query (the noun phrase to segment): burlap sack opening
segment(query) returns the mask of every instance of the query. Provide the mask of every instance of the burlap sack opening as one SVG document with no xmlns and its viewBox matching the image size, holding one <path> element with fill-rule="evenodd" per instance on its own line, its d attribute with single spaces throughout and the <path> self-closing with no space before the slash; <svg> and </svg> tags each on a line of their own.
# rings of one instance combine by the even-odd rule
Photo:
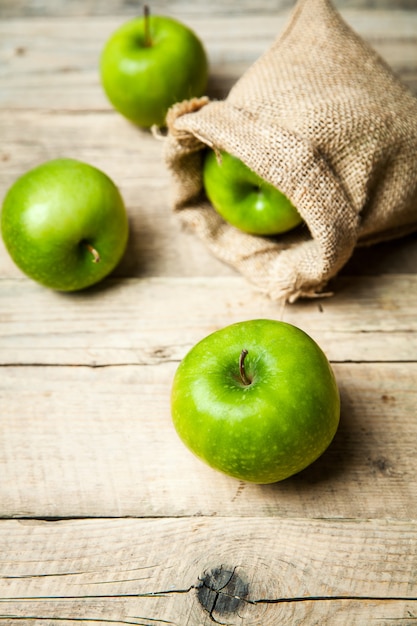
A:
<svg viewBox="0 0 417 626">
<path fill-rule="evenodd" d="M 350 257 L 356 245 L 369 244 L 400 236 L 417 229 L 417 101 L 380 58 L 343 20 L 328 0 L 299 0 L 285 31 L 239 80 L 224 101 L 192 100 L 175 105 L 169 112 L 165 157 L 172 179 L 173 209 L 185 225 L 197 233 L 217 257 L 236 268 L 261 290 L 275 299 L 294 301 L 299 297 L 319 295 Z M 206 147 L 230 152 L 289 197 L 303 217 L 305 224 L 288 234 L 273 238 L 248 235 L 225 223 L 206 200 L 202 182 L 202 164 Z"/>
</svg>

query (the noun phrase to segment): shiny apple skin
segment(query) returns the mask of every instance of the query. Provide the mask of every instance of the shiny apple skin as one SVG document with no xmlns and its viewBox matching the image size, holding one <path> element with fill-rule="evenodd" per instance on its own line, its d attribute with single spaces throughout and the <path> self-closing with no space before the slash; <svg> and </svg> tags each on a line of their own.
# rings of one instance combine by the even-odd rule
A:
<svg viewBox="0 0 417 626">
<path fill-rule="evenodd" d="M 335 376 L 327 358 L 315 341 L 302 330 L 290 324 L 274 320 L 260 319 L 235 323 L 211 334 L 195 345 L 181 361 L 173 380 L 171 402 L 173 424 L 181 440 L 194 454 L 213 468 L 240 480 L 262 484 L 280 481 L 306 468 L 324 452 L 332 440 L 338 427 L 340 415 L 340 398 Z M 244 364 L 246 372 L 252 381 L 250 385 L 243 385 L 239 370 L 239 357 L 243 349 L 248 351 Z"/>
<path fill-rule="evenodd" d="M 47 287 L 61 291 L 74 291 L 83 289 L 102 280 L 117 266 L 126 249 L 129 228 L 127 215 L 123 199 L 116 185 L 104 172 L 86 163 L 73 159 L 62 158 L 48 161 L 28 171 L 15 181 L 8 191 L 4 199 L 1 216 L 1 227 L 4 243 L 15 264 L 29 277 Z M 94 262 L 94 257 L 88 248 L 87 243 L 99 253 L 100 262 Z"/>
<path fill-rule="evenodd" d="M 167 111 L 176 102 L 204 95 L 208 79 L 208 58 L 202 43 L 192 30 L 180 22 L 171 18 L 157 15 L 149 15 L 149 31 L 153 45 L 146 45 L 145 36 L 145 18 L 136 18 L 125 23 L 110 36 L 101 54 L 100 65 L 101 80 L 105 93 L 115 109 L 136 125 L 146 128 L 153 126 L 164 126 Z"/>
<path fill-rule="evenodd" d="M 203 182 L 206 194 L 214 209 L 222 216 L 224 220 L 242 231 L 256 235 L 272 236 L 281 234 L 291 230 L 303 222 L 302 217 L 288 198 L 278 189 L 261 178 L 236 157 L 224 151 L 220 153 L 220 160 L 213 150 L 209 150 L 205 157 L 203 168 Z"/>
</svg>

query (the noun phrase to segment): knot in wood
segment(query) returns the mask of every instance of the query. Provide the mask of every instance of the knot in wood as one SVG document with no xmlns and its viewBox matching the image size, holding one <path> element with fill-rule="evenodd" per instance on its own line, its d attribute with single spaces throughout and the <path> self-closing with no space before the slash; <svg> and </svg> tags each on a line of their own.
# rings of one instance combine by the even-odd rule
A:
<svg viewBox="0 0 417 626">
<path fill-rule="evenodd" d="M 213 612 L 221 615 L 236 612 L 239 606 L 244 602 L 248 595 L 249 585 L 236 572 L 236 568 L 231 568 L 223 566 L 219 566 L 204 574 L 198 587 L 197 597 L 203 608 L 212 616 Z"/>
</svg>

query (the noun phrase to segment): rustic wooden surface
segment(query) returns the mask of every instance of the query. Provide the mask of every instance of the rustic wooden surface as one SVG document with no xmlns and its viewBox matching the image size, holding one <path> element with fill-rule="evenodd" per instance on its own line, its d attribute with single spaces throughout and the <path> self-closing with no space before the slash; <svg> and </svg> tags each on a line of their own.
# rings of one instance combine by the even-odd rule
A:
<svg viewBox="0 0 417 626">
<path fill-rule="evenodd" d="M 63 295 L 43 288 L 23 276 L 0 245 L 0 624 L 23 625 L 118 624 L 196 626 L 220 623 L 244 626 L 309 625 L 331 626 L 410 625 L 417 624 L 417 235 L 357 251 L 332 285 L 333 298 L 299 302 L 284 308 L 265 298 L 235 272 L 212 257 L 199 241 L 181 230 L 169 210 L 169 179 L 162 160 L 163 145 L 149 133 L 135 128 L 111 109 L 100 87 L 97 66 L 101 46 L 114 29 L 138 10 L 133 2 L 0 0 L 0 196 L 25 170 L 53 157 L 68 156 L 87 161 L 107 172 L 120 187 L 130 214 L 131 235 L 127 253 L 112 277 L 87 292 Z M 342 398 L 342 423 L 331 447 L 312 467 L 281 483 L 267 486 L 249 485 L 218 474 L 194 458 L 179 441 L 171 425 L 169 403 L 171 381 L 179 361 L 197 340 L 229 323 L 256 317 L 283 319 L 302 327 L 318 341 L 333 363 Z M 173 15 L 193 27 L 206 44 L 211 64 L 210 95 L 221 98 L 285 25 L 292 1 L 162 2 L 151 9 Z M 417 96 L 417 17 L 415 0 L 341 0 L 336 3 L 346 20 L 369 41 Z"/>
</svg>

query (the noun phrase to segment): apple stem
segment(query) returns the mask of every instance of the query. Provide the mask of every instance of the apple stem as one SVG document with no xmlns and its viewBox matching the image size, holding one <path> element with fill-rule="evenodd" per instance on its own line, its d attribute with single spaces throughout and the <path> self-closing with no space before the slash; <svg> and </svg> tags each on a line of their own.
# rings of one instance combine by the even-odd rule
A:
<svg viewBox="0 0 417 626">
<path fill-rule="evenodd" d="M 250 385 L 252 381 L 248 378 L 245 369 L 244 361 L 248 353 L 247 349 L 243 349 L 240 355 L 239 360 L 239 369 L 241 380 L 245 386 L 249 386 Z"/>
<path fill-rule="evenodd" d="M 98 252 L 91 244 L 87 243 L 85 243 L 85 245 L 88 251 L 92 254 L 93 258 L 92 260 L 95 264 L 96 263 L 100 262 L 100 256 Z"/>
<path fill-rule="evenodd" d="M 149 18 L 150 14 L 150 10 L 148 5 L 144 5 L 144 46 L 147 47 L 151 47 L 152 45 L 152 41 L 150 31 L 150 20 Z"/>
</svg>

